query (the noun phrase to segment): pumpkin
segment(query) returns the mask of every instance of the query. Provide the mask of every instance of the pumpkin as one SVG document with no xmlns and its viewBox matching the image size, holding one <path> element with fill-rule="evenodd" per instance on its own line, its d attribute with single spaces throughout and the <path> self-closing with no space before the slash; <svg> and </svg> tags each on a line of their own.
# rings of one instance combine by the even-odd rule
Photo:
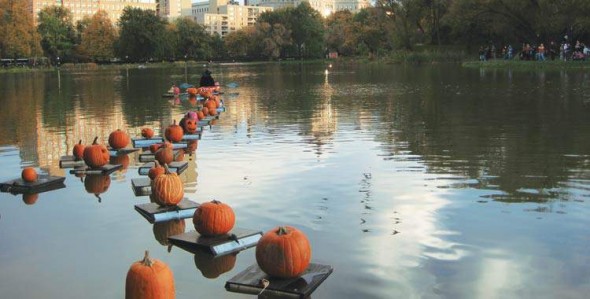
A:
<svg viewBox="0 0 590 299">
<path fill-rule="evenodd" d="M 211 112 L 211 110 L 215 110 L 217 109 L 217 105 L 214 99 L 210 99 L 208 100 L 204 103 L 204 107 L 205 105 Z"/>
<path fill-rule="evenodd" d="M 127 146 L 130 142 L 130 138 L 127 133 L 118 129 L 118 130 L 111 132 L 108 139 L 108 144 L 114 149 L 121 149 L 127 147 Z"/>
<path fill-rule="evenodd" d="M 73 155 L 77 161 L 83 159 L 84 149 L 85 149 L 85 145 L 82 144 L 82 140 L 79 140 L 79 143 L 74 145 L 73 150 Z"/>
<path fill-rule="evenodd" d="M 299 277 L 307 268 L 311 259 L 311 246 L 305 234 L 296 228 L 289 226 L 279 226 L 267 232 L 261 237 L 256 246 L 256 260 L 259 267 L 267 274 L 274 277 L 283 278 L 292 278 Z"/>
<path fill-rule="evenodd" d="M 149 149 L 151 153 L 156 153 L 159 148 L 164 144 L 162 143 L 155 143 L 157 144 L 153 144 L 149 146 Z"/>
<path fill-rule="evenodd" d="M 152 193 L 157 204 L 161 206 L 175 206 L 183 199 L 184 195 L 183 184 L 179 176 L 175 173 L 171 173 L 167 165 L 164 165 L 165 169 L 165 173 L 158 176 L 152 181 L 151 185 Z"/>
<path fill-rule="evenodd" d="M 207 107 L 203 107 L 201 110 L 202 112 L 205 117 L 209 115 L 209 109 Z"/>
<path fill-rule="evenodd" d="M 100 194 L 105 193 L 108 189 L 110 187 L 111 179 L 109 175 L 94 174 L 88 175 L 84 178 L 84 185 L 86 192 L 94 194 L 98 199 L 99 204 L 101 200 Z"/>
<path fill-rule="evenodd" d="M 191 96 L 196 96 L 198 92 L 197 88 L 191 87 L 186 89 L 187 93 Z"/>
<path fill-rule="evenodd" d="M 147 128 L 141 128 L 141 136 L 147 139 L 149 139 L 153 137 L 154 136 L 154 132 L 153 129 L 145 127 Z"/>
<path fill-rule="evenodd" d="M 172 145 L 168 143 L 164 143 L 155 153 L 155 160 L 156 160 L 162 165 L 166 164 L 170 164 L 174 159 L 174 153 L 172 149 Z"/>
<path fill-rule="evenodd" d="M 152 180 L 154 180 L 158 175 L 166 173 L 165 172 L 165 168 L 161 166 L 157 160 L 156 159 L 154 167 L 150 168 L 149 172 L 148 173 L 148 177 Z"/>
<path fill-rule="evenodd" d="M 126 276 L 125 289 L 125 299 L 153 299 L 157 298 L 166 299 L 170 299 L 175 298 L 175 290 L 173 273 L 169 267 L 163 262 L 157 259 L 151 259 L 147 250 L 143 260 L 135 262 L 131 265 Z"/>
<path fill-rule="evenodd" d="M 99 168 L 105 165 L 109 162 L 110 155 L 108 149 L 103 145 L 97 144 L 98 137 L 95 137 L 94 141 L 93 141 L 92 145 L 85 147 L 83 157 L 84 160 L 87 165 L 92 168 Z"/>
<path fill-rule="evenodd" d="M 182 140 L 183 136 L 183 131 L 182 127 L 176 124 L 176 120 L 174 120 L 172 125 L 168 126 L 165 130 L 165 138 L 170 142 L 179 142 Z"/>
<path fill-rule="evenodd" d="M 22 180 L 29 183 L 36 182 L 38 178 L 38 175 L 35 169 L 31 167 L 27 167 L 22 170 L 21 175 Z"/>
<path fill-rule="evenodd" d="M 198 120 L 203 120 L 205 117 L 205 115 L 202 110 L 200 111 L 198 111 L 197 114 Z"/>
<path fill-rule="evenodd" d="M 184 124 L 183 128 L 185 133 L 190 134 L 194 134 L 197 132 L 198 126 L 198 121 L 197 117 L 193 118 L 187 118 L 184 120 Z"/>
<path fill-rule="evenodd" d="M 204 203 L 197 207 L 193 216 L 193 223 L 197 232 L 204 236 L 214 236 L 226 234 L 232 229 L 235 224 L 235 215 L 232 208 L 228 205 L 214 199 L 213 201 Z"/>
<path fill-rule="evenodd" d="M 212 116 L 216 116 L 217 114 L 217 110 L 215 109 L 209 109 L 209 115 Z"/>
<path fill-rule="evenodd" d="M 23 193 L 23 202 L 27 205 L 31 205 L 35 204 L 39 196 L 39 194 L 37 193 Z"/>
<path fill-rule="evenodd" d="M 196 268 L 199 269 L 202 274 L 205 278 L 213 279 L 219 277 L 220 275 L 233 269 L 235 265 L 237 257 L 237 253 L 229 254 L 218 257 L 216 257 L 209 253 L 203 250 L 196 250 L 194 253 L 194 260 Z"/>
<path fill-rule="evenodd" d="M 162 222 L 156 222 L 153 227 L 153 232 L 156 239 L 161 245 L 170 245 L 168 238 L 169 236 L 173 236 L 181 234 L 185 232 L 185 222 L 184 218 L 179 220 L 173 220 Z"/>
<path fill-rule="evenodd" d="M 125 154 L 126 155 L 122 155 L 110 157 L 109 164 L 116 165 L 122 165 L 122 170 L 124 170 L 128 168 L 130 162 L 130 158 L 129 155 Z"/>
</svg>

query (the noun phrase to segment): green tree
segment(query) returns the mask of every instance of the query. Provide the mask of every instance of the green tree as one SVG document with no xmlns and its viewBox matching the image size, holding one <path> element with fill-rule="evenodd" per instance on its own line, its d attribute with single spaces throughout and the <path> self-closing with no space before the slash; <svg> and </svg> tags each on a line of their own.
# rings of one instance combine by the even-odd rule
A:
<svg viewBox="0 0 590 299">
<path fill-rule="evenodd" d="M 37 29 L 41 37 L 41 45 L 45 53 L 54 61 L 59 57 L 63 59 L 61 61 L 70 59 L 76 38 L 75 32 L 72 21 L 72 15 L 69 9 L 59 6 L 49 6 L 42 9 L 38 15 L 38 24 Z"/>
<path fill-rule="evenodd" d="M 173 50 L 168 39 L 166 27 L 167 22 L 158 17 L 153 10 L 144 10 L 137 8 L 128 7 L 123 10 L 123 13 L 118 22 L 119 30 L 119 37 L 115 44 L 115 53 L 120 57 L 128 57 L 130 61 L 147 61 L 151 59 L 161 59 L 167 57 L 173 56 Z"/>
<path fill-rule="evenodd" d="M 0 0 L 0 56 L 14 58 L 36 56 L 41 54 L 39 42 L 40 38 L 33 24 L 33 19 L 28 10 L 27 2 L 20 0 Z"/>
<path fill-rule="evenodd" d="M 355 39 L 356 46 L 355 48 L 361 48 L 361 54 L 367 54 L 371 57 L 372 57 L 381 51 L 389 51 L 393 49 L 391 38 L 392 32 L 395 32 L 392 23 L 387 21 L 387 19 L 383 10 L 376 8 L 367 8 L 362 10 L 353 17 L 353 23 L 354 27 L 352 29 L 353 33 L 352 35 Z M 366 48 L 367 53 L 362 50 Z"/>
<path fill-rule="evenodd" d="M 186 17 L 187 18 L 179 18 L 174 21 L 174 29 L 172 33 L 177 43 L 176 50 L 176 57 L 184 57 L 185 55 L 190 58 L 199 59 L 206 59 L 210 57 L 212 51 L 210 42 L 212 38 L 205 30 L 203 26 L 198 24 L 197 22 L 190 18 Z"/>
<path fill-rule="evenodd" d="M 286 26 L 291 32 L 291 36 L 294 44 L 296 45 L 299 57 L 322 57 L 324 53 L 323 40 L 324 31 L 322 16 L 318 11 L 312 8 L 308 2 L 301 2 L 292 12 L 291 18 L 286 19 L 291 23 Z"/>
<path fill-rule="evenodd" d="M 273 25 L 265 22 L 260 22 L 256 24 L 256 36 L 255 40 L 260 42 L 261 48 L 261 55 L 269 59 L 277 59 L 281 57 L 281 49 L 285 46 L 291 44 L 290 32 L 286 29 L 284 25 L 277 23 Z"/>
<path fill-rule="evenodd" d="M 337 11 L 326 18 L 325 23 L 326 28 L 324 37 L 326 46 L 329 51 L 337 51 L 339 55 L 347 55 L 349 56 L 355 54 L 356 46 L 356 38 L 353 34 L 354 30 L 353 19 L 353 14 L 347 10 L 342 11 Z"/>
<path fill-rule="evenodd" d="M 112 58 L 114 55 L 114 44 L 117 38 L 115 26 L 111 22 L 106 11 L 99 10 L 90 18 L 88 24 L 81 33 L 81 41 L 79 49 L 81 54 L 85 55 L 95 60 L 106 60 Z"/>
<path fill-rule="evenodd" d="M 230 33 L 225 36 L 224 40 L 225 48 L 229 57 L 233 59 L 251 59 L 253 58 L 252 54 L 255 53 L 255 50 L 257 43 L 252 42 L 255 40 L 256 32 L 256 28 L 253 26 L 249 26 Z"/>
<path fill-rule="evenodd" d="M 393 33 L 399 47 L 407 49 L 412 49 L 416 40 L 418 32 L 424 35 L 425 31 L 423 23 L 425 19 L 424 15 L 427 7 L 423 1 L 417 0 L 376 0 L 376 6 L 384 11 L 386 16 L 393 24 Z"/>
</svg>

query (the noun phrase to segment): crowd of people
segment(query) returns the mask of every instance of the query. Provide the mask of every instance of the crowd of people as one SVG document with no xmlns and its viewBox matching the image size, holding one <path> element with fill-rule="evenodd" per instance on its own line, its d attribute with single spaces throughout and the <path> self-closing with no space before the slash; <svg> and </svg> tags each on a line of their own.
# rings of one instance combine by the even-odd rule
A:
<svg viewBox="0 0 590 299">
<path fill-rule="evenodd" d="M 510 45 L 506 45 L 497 52 L 495 45 L 491 44 L 488 46 L 481 46 L 479 49 L 479 60 L 482 61 L 499 58 L 507 60 L 517 59 L 538 61 L 553 60 L 559 59 L 564 61 L 575 60 L 584 60 L 590 56 L 590 47 L 586 46 L 584 43 L 577 40 L 573 46 L 571 44 L 568 40 L 566 35 L 560 45 L 552 41 L 548 44 L 541 43 L 537 44 L 523 43 L 520 51 L 516 52 L 514 48 Z"/>
</svg>

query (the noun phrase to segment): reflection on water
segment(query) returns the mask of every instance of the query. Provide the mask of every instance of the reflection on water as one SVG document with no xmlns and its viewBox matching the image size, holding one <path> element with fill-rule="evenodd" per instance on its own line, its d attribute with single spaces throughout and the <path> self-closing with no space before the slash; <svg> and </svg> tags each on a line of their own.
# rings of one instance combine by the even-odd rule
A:
<svg viewBox="0 0 590 299">
<path fill-rule="evenodd" d="M 227 110 L 214 126 L 207 127 L 195 151 L 178 159 L 189 163 L 182 176 L 187 198 L 200 203 L 216 198 L 231 205 L 236 213 L 236 226 L 264 231 L 282 223 L 301 227 L 311 240 L 314 262 L 329 264 L 336 270 L 312 295 L 319 298 L 498 297 L 540 298 L 581 297 L 590 290 L 588 240 L 590 183 L 590 104 L 588 74 L 575 71 L 466 70 L 452 65 L 422 67 L 400 66 L 355 66 L 335 63 L 326 74 L 326 65 L 249 65 L 214 66 L 213 73 L 220 82 L 238 82 L 239 87 L 224 90 L 237 96 L 223 97 Z M 0 252 L 0 287 L 8 298 L 63 297 L 63 289 L 56 287 L 69 281 L 71 297 L 121 298 L 123 276 L 136 251 L 149 249 L 173 268 L 179 298 L 192 298 L 196 292 L 211 298 L 235 298 L 240 295 L 225 292 L 222 283 L 256 261 L 250 249 L 231 260 L 205 266 L 199 263 L 217 261 L 194 256 L 194 262 L 205 278 L 194 281 L 194 266 L 185 262 L 190 255 L 178 250 L 167 253 L 167 236 L 180 227 L 151 227 L 132 207 L 150 198 L 133 196 L 130 180 L 139 176 L 138 152 L 115 160 L 126 167 L 108 176 L 87 176 L 80 179 L 59 168 L 59 156 L 69 154 L 79 139 L 89 143 L 96 136 L 105 144 L 109 133 L 119 128 L 139 137 L 141 127 L 153 127 L 159 136 L 164 128 L 196 105 L 187 100 L 170 101 L 159 96 L 174 82 L 186 76 L 173 69 L 133 69 L 116 71 L 33 74 L 3 74 L 0 96 L 0 179 L 9 180 L 30 164 L 49 174 L 66 176 L 66 188 L 40 194 L 39 199 L 1 193 Z M 100 205 L 86 199 L 95 195 L 106 198 Z M 32 277 L 41 282 L 34 288 L 26 287 Z M 201 69 L 187 70 L 199 74 Z"/>
</svg>

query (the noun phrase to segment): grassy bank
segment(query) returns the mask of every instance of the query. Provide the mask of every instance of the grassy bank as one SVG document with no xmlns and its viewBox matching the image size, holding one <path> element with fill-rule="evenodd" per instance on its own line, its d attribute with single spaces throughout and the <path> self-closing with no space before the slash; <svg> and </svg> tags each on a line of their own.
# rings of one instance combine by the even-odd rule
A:
<svg viewBox="0 0 590 299">
<path fill-rule="evenodd" d="M 590 69 L 590 61 L 566 61 L 558 60 L 534 61 L 512 60 L 491 60 L 489 61 L 470 61 L 461 63 L 463 67 L 474 68 L 502 69 L 525 70 L 547 70 L 556 69 L 554 70 L 563 69 Z"/>
</svg>

